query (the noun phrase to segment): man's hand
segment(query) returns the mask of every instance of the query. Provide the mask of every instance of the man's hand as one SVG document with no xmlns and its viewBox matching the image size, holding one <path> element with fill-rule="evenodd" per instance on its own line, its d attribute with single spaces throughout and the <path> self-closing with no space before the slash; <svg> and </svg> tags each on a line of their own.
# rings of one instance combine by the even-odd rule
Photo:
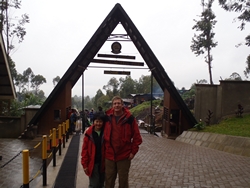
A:
<svg viewBox="0 0 250 188">
<path fill-rule="evenodd" d="M 134 156 L 131 152 L 128 159 L 131 160 L 135 157 Z"/>
</svg>

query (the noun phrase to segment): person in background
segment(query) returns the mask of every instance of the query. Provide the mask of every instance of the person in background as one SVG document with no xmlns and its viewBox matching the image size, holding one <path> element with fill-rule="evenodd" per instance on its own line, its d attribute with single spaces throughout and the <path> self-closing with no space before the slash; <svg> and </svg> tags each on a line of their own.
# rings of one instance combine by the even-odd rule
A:
<svg viewBox="0 0 250 188">
<path fill-rule="evenodd" d="M 67 115 L 67 119 L 70 119 L 70 117 L 72 113 L 72 109 L 70 108 Z"/>
<path fill-rule="evenodd" d="M 89 113 L 90 122 L 92 125 L 93 121 L 94 112 L 93 107 Z"/>
<path fill-rule="evenodd" d="M 105 154 L 105 188 L 114 188 L 117 175 L 118 173 L 119 179 L 119 188 L 129 188 L 128 181 L 129 172 L 131 161 L 139 150 L 139 145 L 143 142 L 141 137 L 136 119 L 132 116 L 129 110 L 123 107 L 123 101 L 121 97 L 115 96 L 112 100 L 112 108 L 105 112 L 108 117 L 108 121 L 105 123 L 104 130 Z"/>
<path fill-rule="evenodd" d="M 72 109 L 72 112 L 70 116 L 70 129 L 69 133 L 71 134 L 76 132 L 75 129 L 77 117 L 77 115 L 76 111 Z"/>
<path fill-rule="evenodd" d="M 89 176 L 89 188 L 104 188 L 105 173 L 104 172 L 104 153 L 103 134 L 105 118 L 105 115 L 101 113 L 98 112 L 94 114 L 93 119 L 93 124 L 86 130 L 83 141 L 81 157 L 81 163 L 83 167 L 84 171 L 87 176 Z"/>
<path fill-rule="evenodd" d="M 105 114 L 101 106 L 98 106 L 98 111 L 104 114 Z"/>
</svg>

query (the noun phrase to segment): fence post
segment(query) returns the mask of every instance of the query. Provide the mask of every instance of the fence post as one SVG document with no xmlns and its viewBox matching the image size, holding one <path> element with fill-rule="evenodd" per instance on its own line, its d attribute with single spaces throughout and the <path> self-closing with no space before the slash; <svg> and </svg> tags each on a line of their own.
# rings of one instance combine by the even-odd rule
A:
<svg viewBox="0 0 250 188">
<path fill-rule="evenodd" d="M 53 128 L 52 135 L 52 141 L 53 155 L 53 166 L 56 166 L 56 128 Z"/>
<path fill-rule="evenodd" d="M 22 151 L 23 159 L 23 188 L 29 188 L 29 150 L 24 150 Z"/>
<path fill-rule="evenodd" d="M 67 119 L 66 122 L 66 143 L 68 141 L 69 137 L 69 119 Z"/>
<path fill-rule="evenodd" d="M 50 130 L 50 137 L 49 135 L 50 141 L 49 140 L 50 145 L 50 151 L 52 151 L 52 130 Z"/>
<path fill-rule="evenodd" d="M 62 127 L 63 141 L 63 148 L 65 148 L 65 122 L 63 122 Z"/>
<path fill-rule="evenodd" d="M 58 129 L 58 135 L 59 143 L 58 147 L 59 151 L 59 155 L 61 155 L 61 143 L 62 135 L 61 126 L 62 128 L 61 124 L 59 124 Z"/>
<path fill-rule="evenodd" d="M 43 167 L 43 186 L 46 186 L 47 184 L 47 135 L 43 135 L 42 147 L 42 151 Z"/>
</svg>

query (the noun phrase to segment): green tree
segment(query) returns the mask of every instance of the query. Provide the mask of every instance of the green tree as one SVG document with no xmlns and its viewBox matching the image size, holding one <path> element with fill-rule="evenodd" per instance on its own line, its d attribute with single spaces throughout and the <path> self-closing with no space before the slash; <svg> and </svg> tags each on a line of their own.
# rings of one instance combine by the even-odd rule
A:
<svg viewBox="0 0 250 188">
<path fill-rule="evenodd" d="M 136 93 L 151 93 L 151 75 L 145 75 L 147 76 L 142 75 L 139 79 L 138 83 L 137 81 L 136 83 L 135 81 Z M 156 90 L 160 89 L 160 87 L 158 83 L 157 82 L 153 76 L 153 92 L 159 92 Z"/>
<path fill-rule="evenodd" d="M 80 95 L 79 98 L 76 94 L 73 98 L 72 96 L 71 103 L 72 108 L 77 108 L 75 109 L 81 110 L 82 108 L 82 98 Z"/>
<path fill-rule="evenodd" d="M 203 79 L 195 81 L 198 83 L 196 84 L 207 84 L 208 83 L 206 79 Z M 192 86 L 191 85 L 191 87 L 192 87 Z"/>
<path fill-rule="evenodd" d="M 42 105 L 44 101 L 40 99 L 37 95 L 35 95 L 32 93 L 25 93 L 24 97 L 23 106 L 26 107 L 24 106 L 35 105 Z"/>
<path fill-rule="evenodd" d="M 110 108 L 110 106 L 108 102 L 112 99 L 109 98 L 109 96 L 104 95 L 100 97 L 97 101 L 97 106 L 101 106 L 103 109 L 103 111 L 108 110 L 106 109 Z"/>
<path fill-rule="evenodd" d="M 129 94 L 132 94 L 136 92 L 135 85 L 136 87 L 135 83 L 137 83 L 130 77 L 132 76 L 127 76 L 124 78 L 121 77 L 119 80 L 120 82 L 120 96 L 124 98 L 127 98 Z"/>
<path fill-rule="evenodd" d="M 60 77 L 59 76 L 55 76 L 57 77 L 53 78 L 53 83 L 54 87 L 57 85 L 60 80 Z"/>
<path fill-rule="evenodd" d="M 14 82 L 15 86 L 18 88 L 17 97 L 18 95 L 18 100 L 20 101 L 24 100 L 25 97 L 21 96 L 24 94 L 28 92 L 29 92 L 29 87 L 31 84 L 31 88 L 33 88 L 35 92 L 34 93 L 41 99 L 45 99 L 44 92 L 39 90 L 39 87 L 44 83 L 46 83 L 46 79 L 41 75 L 35 75 L 32 70 L 31 68 L 27 68 L 24 72 L 23 70 L 23 74 L 17 73 L 17 76 L 16 74 Z"/>
<path fill-rule="evenodd" d="M 119 86 L 120 84 L 118 80 L 114 77 L 112 78 L 111 78 L 107 84 L 108 85 L 103 86 L 103 89 L 106 90 L 106 95 L 107 95 L 111 98 L 114 96 L 119 95 Z"/>
<path fill-rule="evenodd" d="M 38 98 L 39 98 L 43 101 L 45 101 L 46 97 L 45 98 L 45 94 L 43 90 L 39 90 L 37 94 Z"/>
<path fill-rule="evenodd" d="M 231 80 L 238 81 L 242 81 L 242 79 L 240 75 L 238 73 L 234 72 L 229 76 L 231 77 L 224 79 L 227 80 Z"/>
<path fill-rule="evenodd" d="M 249 0 L 219 0 L 219 3 L 222 7 L 224 9 L 227 11 L 239 12 L 240 14 L 237 18 L 241 23 L 239 27 L 242 31 L 245 27 L 247 21 L 248 23 L 250 20 L 250 4 Z M 250 38 L 248 38 L 248 44 L 250 40 Z M 250 34 L 249 36 L 247 37 L 250 37 Z M 249 43 L 248 45 L 250 45 Z"/>
<path fill-rule="evenodd" d="M 146 76 L 142 75 L 139 79 L 139 80 L 136 84 L 136 92 L 139 93 L 150 93 L 151 89 L 151 76 L 149 75 Z"/>
<path fill-rule="evenodd" d="M 85 96 L 87 97 L 84 97 L 84 108 L 91 109 L 94 105 L 91 98 L 89 96 Z"/>
<path fill-rule="evenodd" d="M 11 104 L 10 110 L 10 114 L 8 115 L 12 116 L 16 116 L 19 117 L 24 114 L 23 105 L 23 103 L 22 103 L 17 100 L 13 100 Z"/>
<path fill-rule="evenodd" d="M 250 22 L 250 4 L 249 0 L 219 0 L 219 3 L 222 7 L 224 9 L 227 11 L 232 12 L 236 12 L 240 13 L 238 17 L 237 18 L 241 23 L 239 27 L 242 30 L 246 29 L 245 28 L 246 22 Z M 250 74 L 250 54 L 249 54 L 246 61 L 247 66 L 246 67 L 244 71 L 245 76 L 248 78 L 248 74 Z M 245 44 L 246 46 L 250 47 L 250 33 L 245 39 Z"/>
<path fill-rule="evenodd" d="M 212 70 L 211 72 L 212 66 L 212 62 L 213 58 L 211 54 L 212 47 L 213 48 L 217 46 L 217 42 L 213 41 L 215 33 L 214 34 L 213 29 L 217 21 L 215 19 L 216 17 L 212 10 L 212 4 L 214 0 L 208 0 L 208 3 L 204 3 L 204 0 L 202 0 L 202 4 L 203 10 L 200 17 L 202 19 L 198 21 L 197 20 L 193 20 L 197 23 L 191 28 L 197 31 L 198 32 L 202 32 L 198 35 L 194 34 L 194 36 L 192 39 L 192 44 L 190 47 L 192 51 L 193 52 L 198 56 L 204 54 L 206 51 L 205 60 L 205 61 L 208 65 L 209 74 L 210 80 L 210 84 L 213 84 L 212 75 Z"/>
<path fill-rule="evenodd" d="M 24 72 L 23 70 L 23 76 L 22 80 L 24 87 L 26 84 L 27 88 L 27 91 L 29 91 L 30 83 L 34 76 L 35 76 L 31 68 L 27 68 Z"/>
<path fill-rule="evenodd" d="M 250 55 L 248 55 L 246 63 L 247 65 L 245 70 L 244 71 L 245 76 L 248 78 L 248 74 L 250 74 Z"/>
<path fill-rule="evenodd" d="M 195 83 L 193 83 L 190 88 L 190 89 L 184 92 L 182 92 L 181 96 L 187 106 L 190 110 L 193 110 L 194 108 L 194 106 L 195 92 L 196 88 Z"/>
<path fill-rule="evenodd" d="M 15 78 L 15 83 L 14 81 L 15 86 L 19 87 L 18 88 L 18 90 L 20 93 L 23 87 L 23 82 L 22 78 L 23 80 L 23 75 L 19 73 L 18 72 Z"/>
<path fill-rule="evenodd" d="M 9 66 L 10 70 L 13 80 L 15 80 L 15 79 L 17 75 L 18 74 L 16 69 L 15 66 L 16 66 L 15 63 L 10 56 L 7 56 Z"/>
<path fill-rule="evenodd" d="M 96 94 L 94 98 L 94 107 L 96 108 L 101 104 L 98 104 L 98 102 L 99 98 L 100 98 L 105 95 L 103 93 L 100 88 L 96 93 Z"/>
<path fill-rule="evenodd" d="M 39 87 L 44 83 L 46 83 L 46 79 L 41 75 L 38 74 L 38 75 L 33 76 L 31 80 L 31 87 L 35 90 L 35 94 L 38 94 Z"/>
<path fill-rule="evenodd" d="M 29 23 L 29 16 L 26 14 L 22 14 L 19 18 L 18 16 L 12 17 L 14 10 L 20 9 L 21 7 L 21 0 L 2 0 L 0 3 L 0 7 L 1 11 L 0 16 L 0 28 L 1 32 L 5 35 L 4 40 L 5 40 L 7 55 L 10 55 L 11 50 L 15 49 L 14 42 L 17 40 L 18 43 L 21 43 L 24 39 L 25 34 L 26 36 L 26 31 L 25 27 L 24 27 L 26 23 Z"/>
</svg>

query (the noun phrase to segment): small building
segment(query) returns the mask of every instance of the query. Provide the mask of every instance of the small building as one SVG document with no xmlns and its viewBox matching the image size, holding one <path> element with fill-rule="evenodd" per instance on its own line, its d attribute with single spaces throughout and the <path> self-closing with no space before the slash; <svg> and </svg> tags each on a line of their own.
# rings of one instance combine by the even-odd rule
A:
<svg viewBox="0 0 250 188">
<path fill-rule="evenodd" d="M 151 99 L 151 94 L 147 94 L 144 93 L 140 94 L 130 94 L 129 96 L 133 99 L 133 103 L 135 106 L 144 102 L 145 101 L 150 101 Z M 153 100 L 157 99 L 153 96 L 152 99 Z"/>
</svg>

